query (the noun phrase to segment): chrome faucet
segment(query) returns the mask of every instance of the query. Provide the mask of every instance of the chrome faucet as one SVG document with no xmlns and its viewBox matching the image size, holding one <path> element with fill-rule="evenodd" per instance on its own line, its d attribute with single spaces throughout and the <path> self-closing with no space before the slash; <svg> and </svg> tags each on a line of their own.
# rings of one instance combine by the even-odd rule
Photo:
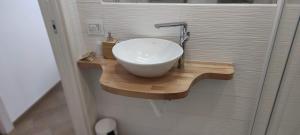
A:
<svg viewBox="0 0 300 135">
<path fill-rule="evenodd" d="M 179 58 L 177 67 L 179 68 L 183 68 L 184 66 L 184 56 L 185 48 L 185 44 L 189 38 L 190 36 L 190 32 L 187 31 L 187 23 L 183 22 L 174 22 L 170 23 L 166 23 L 156 24 L 154 25 L 156 29 L 163 27 L 180 27 L 180 34 L 179 45 L 182 47 L 183 51 L 183 55 Z"/>
</svg>

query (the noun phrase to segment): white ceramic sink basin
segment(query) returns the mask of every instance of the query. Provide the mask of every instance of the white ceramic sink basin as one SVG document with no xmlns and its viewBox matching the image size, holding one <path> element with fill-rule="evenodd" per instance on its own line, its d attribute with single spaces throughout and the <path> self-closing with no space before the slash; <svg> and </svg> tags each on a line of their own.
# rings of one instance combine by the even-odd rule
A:
<svg viewBox="0 0 300 135">
<path fill-rule="evenodd" d="M 131 73 L 138 76 L 147 77 L 156 77 L 161 76 L 169 71 L 181 56 L 183 54 L 183 50 L 177 43 L 170 41 L 161 39 L 151 38 L 136 38 L 138 39 L 133 39 L 121 42 L 115 45 L 112 50 L 115 57 L 120 64 Z"/>
</svg>

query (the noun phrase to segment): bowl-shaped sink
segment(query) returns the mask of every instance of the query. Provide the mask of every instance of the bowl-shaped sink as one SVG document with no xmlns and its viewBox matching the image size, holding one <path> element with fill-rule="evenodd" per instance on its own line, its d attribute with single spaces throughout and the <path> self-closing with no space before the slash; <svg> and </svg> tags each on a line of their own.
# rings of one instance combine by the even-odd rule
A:
<svg viewBox="0 0 300 135">
<path fill-rule="evenodd" d="M 168 72 L 173 66 L 183 53 L 183 49 L 176 43 L 171 41 L 161 39 L 151 38 L 136 38 L 138 39 L 133 39 L 125 41 L 119 43 L 114 46 L 112 51 L 115 57 L 120 64 L 127 70 L 131 73 L 138 76 L 147 77 L 156 77 L 161 76 Z"/>
</svg>

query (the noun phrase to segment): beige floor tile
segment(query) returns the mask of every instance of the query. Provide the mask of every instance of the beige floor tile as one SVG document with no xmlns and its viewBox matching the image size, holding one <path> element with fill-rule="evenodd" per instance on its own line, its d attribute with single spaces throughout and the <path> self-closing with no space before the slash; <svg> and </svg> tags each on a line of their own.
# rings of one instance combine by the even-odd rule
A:
<svg viewBox="0 0 300 135">
<path fill-rule="evenodd" d="M 8 135 L 75 135 L 72 125 L 69 113 L 67 107 L 62 87 L 60 83 L 54 87 L 51 91 L 36 104 L 27 112 L 20 118 L 15 122 L 15 129 Z"/>
</svg>

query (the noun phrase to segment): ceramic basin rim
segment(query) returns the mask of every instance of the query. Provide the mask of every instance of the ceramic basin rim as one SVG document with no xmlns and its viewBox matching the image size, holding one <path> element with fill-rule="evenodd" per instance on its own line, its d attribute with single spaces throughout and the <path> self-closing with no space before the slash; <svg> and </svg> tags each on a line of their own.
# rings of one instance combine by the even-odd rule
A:
<svg viewBox="0 0 300 135">
<path fill-rule="evenodd" d="M 116 59 L 122 61 L 126 63 L 131 64 L 142 66 L 153 66 L 167 63 L 178 59 L 182 56 L 184 52 L 182 48 L 179 45 L 179 44 L 172 41 L 158 38 L 134 38 L 132 39 L 127 40 L 117 43 L 112 49 L 113 55 L 114 55 Z M 157 39 L 173 43 L 179 46 L 177 47 L 180 47 L 180 53 L 177 55 L 165 61 L 162 61 L 154 63 L 135 63 L 131 61 L 129 61 L 125 59 L 121 58 L 116 55 L 116 49 L 120 44 L 120 43 L 131 40 L 135 40 L 136 39 Z"/>
</svg>

